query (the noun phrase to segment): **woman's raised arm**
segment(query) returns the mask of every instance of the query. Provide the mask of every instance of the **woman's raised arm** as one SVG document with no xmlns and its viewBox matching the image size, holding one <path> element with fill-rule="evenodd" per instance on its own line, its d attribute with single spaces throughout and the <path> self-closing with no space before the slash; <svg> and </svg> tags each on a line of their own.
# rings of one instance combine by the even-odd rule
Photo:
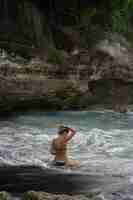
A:
<svg viewBox="0 0 133 200">
<path fill-rule="evenodd" d="M 65 144 L 66 143 L 76 134 L 76 130 L 72 129 L 73 128 L 68 128 L 69 131 L 67 135 L 64 140 Z"/>
</svg>

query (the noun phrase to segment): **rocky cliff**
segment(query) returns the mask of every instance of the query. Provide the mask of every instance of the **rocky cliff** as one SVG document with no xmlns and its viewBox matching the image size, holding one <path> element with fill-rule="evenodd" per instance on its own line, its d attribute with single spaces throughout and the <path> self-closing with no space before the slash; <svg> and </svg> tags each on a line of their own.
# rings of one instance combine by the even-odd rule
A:
<svg viewBox="0 0 133 200">
<path fill-rule="evenodd" d="M 132 84 L 133 80 L 132 51 L 128 43 L 124 43 L 122 38 L 116 41 L 116 36 L 111 36 L 111 38 L 106 39 L 97 44 L 90 52 L 84 49 L 78 49 L 70 54 L 62 54 L 64 55 L 62 63 L 52 64 L 37 57 L 33 58 L 29 61 L 26 60 L 21 57 L 14 57 L 4 52 L 1 53 L 0 64 L 0 70 L 1 74 L 0 79 L 1 109 L 4 110 L 37 108 L 52 109 L 87 109 L 91 105 L 99 104 L 107 106 L 121 112 L 127 111 L 127 105 L 132 102 Z"/>
<path fill-rule="evenodd" d="M 28 109 L 32 108 L 57 109 L 87 109 L 91 105 L 102 104 L 121 112 L 127 111 L 127 105 L 132 103 L 132 92 L 133 70 L 132 60 L 133 50 L 125 38 L 119 34 L 104 34 L 100 35 L 100 27 L 96 36 L 96 26 L 92 36 L 89 28 L 89 36 L 87 36 L 85 21 L 89 20 L 96 12 L 94 8 L 92 13 L 87 9 L 87 15 L 84 7 L 89 5 L 79 1 L 80 5 L 64 1 L 62 5 L 61 1 L 59 8 L 56 1 L 46 1 L 45 4 L 41 1 L 26 1 L 21 2 L 16 0 L 12 3 L 8 0 L 2 0 L 0 4 L 0 46 L 1 50 L 0 61 L 0 111 L 11 111 L 15 109 Z M 91 37 L 94 43 L 90 45 L 90 40 L 85 39 Z M 82 22 L 82 26 L 78 26 L 78 22 Z M 90 2 L 89 7 L 94 3 Z M 70 4 L 73 9 L 70 9 Z"/>
<path fill-rule="evenodd" d="M 85 107 L 85 103 L 79 103 L 84 100 L 82 100 L 82 95 L 87 89 L 87 79 L 80 80 L 78 77 L 79 76 L 78 71 L 75 66 L 69 65 L 63 69 L 63 66 L 51 64 L 39 59 L 40 58 L 35 58 L 30 61 L 25 63 L 21 56 L 19 62 L 13 61 L 13 59 L 6 54 L 0 58 L 0 91 L 1 96 L 0 101 L 0 105 L 2 110 L 12 110 L 13 108 L 18 109 L 22 109 L 26 108 L 27 109 L 33 108 L 56 109 L 73 109 Z"/>
</svg>

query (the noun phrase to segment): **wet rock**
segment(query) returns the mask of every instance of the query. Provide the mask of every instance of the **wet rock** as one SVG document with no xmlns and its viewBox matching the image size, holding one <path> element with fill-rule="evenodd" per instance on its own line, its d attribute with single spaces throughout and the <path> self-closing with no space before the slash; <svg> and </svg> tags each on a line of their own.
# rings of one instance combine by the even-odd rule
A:
<svg viewBox="0 0 133 200">
<path fill-rule="evenodd" d="M 30 191 L 26 193 L 25 193 L 23 197 L 23 200 L 78 200 L 76 199 L 81 200 L 88 200 L 91 198 L 89 198 L 84 195 L 74 195 L 58 194 L 52 194 L 44 192 L 40 192 Z"/>
<path fill-rule="evenodd" d="M 130 72 L 132 68 L 133 59 L 132 58 L 132 50 L 128 48 L 126 48 L 120 45 L 120 43 L 112 41 L 111 42 L 108 40 L 103 40 L 105 41 L 101 41 L 95 48 L 92 54 L 91 61 L 92 74 L 90 77 L 91 80 L 108 79 L 118 79 L 122 80 L 126 82 L 130 82 L 130 80 L 133 80 L 132 74 Z M 131 78 L 126 78 L 129 76 Z"/>
<path fill-rule="evenodd" d="M 11 198 L 9 197 L 11 197 L 9 193 L 5 191 L 1 191 L 0 194 L 0 200 L 10 200 Z"/>
<path fill-rule="evenodd" d="M 89 78 L 89 82 L 96 82 L 97 84 L 102 81 L 103 81 L 103 92 L 105 92 L 104 89 L 107 81 L 109 81 L 110 85 L 107 89 L 111 92 L 105 95 L 108 96 L 113 103 L 113 106 L 112 106 L 115 111 L 121 112 L 125 112 L 129 109 L 127 108 L 129 101 L 129 90 L 128 92 L 129 85 L 133 83 L 133 77 L 131 72 L 132 70 L 133 62 L 132 53 L 133 51 L 127 41 L 126 43 L 122 37 L 116 37 L 112 34 L 111 36 L 104 40 L 100 42 L 96 46 L 92 51 L 90 59 L 89 68 L 90 66 Z"/>
<path fill-rule="evenodd" d="M 106 200 L 104 196 L 101 194 L 95 197 L 94 196 L 94 200 Z"/>
<path fill-rule="evenodd" d="M 91 190 L 87 193 L 84 195 L 89 198 L 94 198 L 100 195 L 101 193 L 101 189 L 95 189 Z"/>
</svg>

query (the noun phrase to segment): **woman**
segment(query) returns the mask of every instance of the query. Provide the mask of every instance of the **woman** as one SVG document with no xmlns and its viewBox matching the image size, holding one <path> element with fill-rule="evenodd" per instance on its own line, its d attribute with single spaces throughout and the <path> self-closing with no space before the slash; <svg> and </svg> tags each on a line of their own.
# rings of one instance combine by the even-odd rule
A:
<svg viewBox="0 0 133 200">
<path fill-rule="evenodd" d="M 68 159 L 67 154 L 67 144 L 70 140 L 75 134 L 76 132 L 74 129 L 63 126 L 62 126 L 59 128 L 58 135 L 55 139 L 53 139 L 51 147 L 51 154 L 55 156 L 53 164 L 56 166 L 60 166 L 73 167 L 77 167 L 79 166 L 79 162 L 76 160 L 72 160 Z"/>
</svg>

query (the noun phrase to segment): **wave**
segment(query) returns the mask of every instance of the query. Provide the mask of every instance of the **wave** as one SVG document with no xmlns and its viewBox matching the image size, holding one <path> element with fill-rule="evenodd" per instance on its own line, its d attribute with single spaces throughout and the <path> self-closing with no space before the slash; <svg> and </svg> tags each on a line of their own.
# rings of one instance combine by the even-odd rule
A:
<svg viewBox="0 0 133 200">
<path fill-rule="evenodd" d="M 128 155 L 130 151 L 133 152 L 133 129 L 129 130 L 114 129 L 106 131 L 102 129 L 94 128 L 90 130 L 84 129 L 86 128 L 81 128 L 72 140 L 69 145 L 69 152 L 75 156 L 79 157 L 83 160 L 85 158 L 100 155 L 114 157 L 129 157 L 132 156 L 132 153 L 130 153 L 130 156 Z M 0 131 L 0 156 L 2 153 L 4 157 L 8 155 L 7 160 L 11 159 L 22 160 L 26 158 L 33 161 L 35 159 L 44 159 L 42 160 L 48 159 L 49 155 L 49 148 L 51 141 L 54 136 L 55 129 L 41 129 L 28 126 L 23 126 L 18 128 L 14 127 L 3 127 Z M 9 150 L 7 154 L 7 149 Z"/>
<path fill-rule="evenodd" d="M 132 114 L 124 115 L 117 114 L 102 110 L 104 111 L 95 111 L 87 112 L 89 111 L 77 112 L 62 112 L 53 116 L 52 114 L 48 115 L 40 115 L 34 116 L 30 115 L 25 117 L 24 115 L 8 121 L 3 121 L 0 126 L 0 164 L 4 164 L 8 163 L 12 165 L 28 164 L 32 164 L 37 165 L 46 166 L 48 162 L 52 160 L 53 158 L 49 151 L 51 142 L 57 131 L 57 123 L 62 121 L 62 123 L 66 124 L 73 127 L 77 130 L 77 134 L 72 139 L 68 146 L 68 153 L 71 158 L 75 158 L 80 160 L 82 165 L 83 170 L 98 171 L 107 171 L 118 172 L 119 167 L 119 172 L 123 171 L 124 173 L 128 171 L 132 171 L 133 147 L 133 137 L 132 118 Z M 129 127 L 129 122 L 132 124 Z"/>
</svg>

